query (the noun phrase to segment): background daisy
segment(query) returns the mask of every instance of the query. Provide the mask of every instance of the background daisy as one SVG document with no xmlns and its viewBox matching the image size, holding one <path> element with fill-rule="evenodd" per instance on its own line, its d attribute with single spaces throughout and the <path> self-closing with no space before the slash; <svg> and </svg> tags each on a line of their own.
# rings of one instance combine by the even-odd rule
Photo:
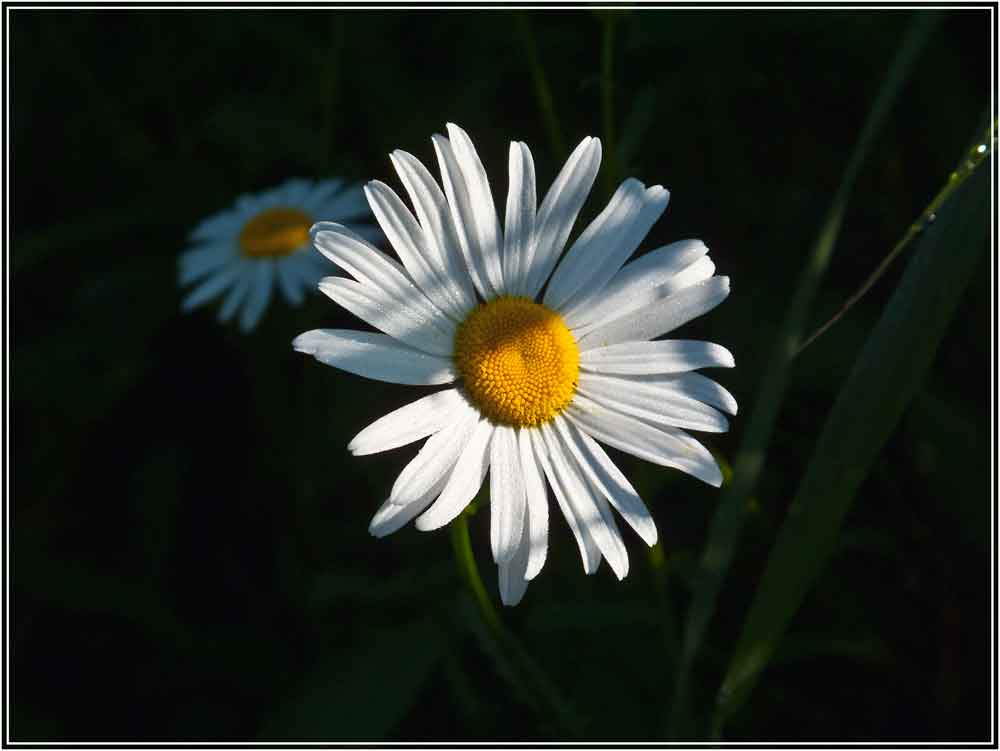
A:
<svg viewBox="0 0 1000 751">
<path fill-rule="evenodd" d="M 570 156 L 538 208 L 533 157 L 525 143 L 511 143 L 505 223 L 501 230 L 484 167 L 468 134 L 449 123 L 448 137 L 434 136 L 444 191 L 414 156 L 397 150 L 391 158 L 416 210 L 419 222 L 391 188 L 378 180 L 365 186 L 372 210 L 402 261 L 402 266 L 338 223 L 320 222 L 311 229 L 317 249 L 356 279 L 324 278 L 319 289 L 384 334 L 344 330 L 314 330 L 297 337 L 292 346 L 326 363 L 367 377 L 397 383 L 427 385 L 457 382 L 458 389 L 436 393 L 380 419 L 350 443 L 353 454 L 371 454 L 431 436 L 403 471 L 369 529 L 380 538 L 416 517 L 419 530 L 435 530 L 451 522 L 472 499 L 489 471 L 491 544 L 504 604 L 516 604 L 545 561 L 548 544 L 547 480 L 577 541 L 586 573 L 594 573 L 603 556 L 620 580 L 629 572 L 628 554 L 610 509 L 614 508 L 650 546 L 656 543 L 656 526 L 636 491 L 594 439 L 658 464 L 679 469 L 717 487 L 723 478 L 711 454 L 683 429 L 724 432 L 729 424 L 719 409 L 736 414 L 736 400 L 716 382 L 690 372 L 704 366 L 734 366 L 732 354 L 717 344 L 680 340 L 652 341 L 718 305 L 729 294 L 729 278 L 713 276 L 715 269 L 701 241 L 673 242 L 626 264 L 666 208 L 669 192 L 628 178 L 563 256 L 564 247 L 597 175 L 602 156 L 600 140 L 586 137 Z"/>
<path fill-rule="evenodd" d="M 276 285 L 289 304 L 297 306 L 325 272 L 321 258 L 312 251 L 308 229 L 319 217 L 327 217 L 350 223 L 364 221 L 370 214 L 360 187 L 346 184 L 342 179 L 320 180 L 292 179 L 273 189 L 240 197 L 232 207 L 202 221 L 190 234 L 191 247 L 179 257 L 179 278 L 180 286 L 194 286 L 181 303 L 182 310 L 189 311 L 221 296 L 222 302 L 218 315 L 220 321 L 227 321 L 238 313 L 242 331 L 252 330 L 266 309 Z"/>
</svg>

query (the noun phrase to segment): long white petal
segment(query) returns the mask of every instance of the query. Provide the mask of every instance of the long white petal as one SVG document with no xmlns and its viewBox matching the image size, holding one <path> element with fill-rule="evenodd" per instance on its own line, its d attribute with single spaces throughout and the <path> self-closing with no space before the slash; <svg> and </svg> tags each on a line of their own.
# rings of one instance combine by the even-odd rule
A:
<svg viewBox="0 0 1000 751">
<path fill-rule="evenodd" d="M 543 568 L 547 554 L 548 528 L 548 503 L 546 485 L 541 474 L 531 438 L 532 428 L 519 428 L 518 433 L 518 446 L 525 487 L 527 504 L 527 517 L 530 523 L 529 551 L 525 574 L 527 580 L 533 579 Z"/>
<path fill-rule="evenodd" d="M 651 423 L 708 432 L 726 432 L 729 427 L 728 420 L 718 410 L 692 397 L 683 394 L 674 388 L 664 387 L 660 384 L 619 377 L 582 372 L 579 378 L 578 392 L 596 402 L 613 410 L 634 416 Z"/>
<path fill-rule="evenodd" d="M 521 540 L 526 511 L 525 485 L 518 450 L 516 433 L 512 427 L 496 426 L 491 444 L 490 479 L 491 546 L 495 562 L 499 564 L 509 562 L 517 550 Z"/>
<path fill-rule="evenodd" d="M 490 453 L 489 448 L 494 428 L 487 419 L 481 419 L 477 424 L 467 442 L 451 476 L 437 500 L 414 522 L 420 531 L 430 531 L 446 525 L 456 518 L 473 499 L 481 487 L 489 466 Z"/>
<path fill-rule="evenodd" d="M 396 504 L 389 500 L 385 501 L 373 518 L 369 526 L 369 533 L 379 539 L 398 530 L 427 508 L 430 503 L 438 496 L 450 476 L 450 467 L 448 472 L 443 472 L 437 480 L 420 496 L 405 505 Z"/>
<path fill-rule="evenodd" d="M 647 379 L 651 382 L 659 382 L 664 387 L 674 388 L 680 393 L 716 407 L 729 414 L 736 415 L 738 410 L 737 402 L 734 396 L 722 386 L 713 380 L 698 373 L 688 373 L 666 376 L 635 376 L 639 379 Z"/>
<path fill-rule="evenodd" d="M 555 422 L 556 426 L 580 467 L 594 486 L 598 488 L 625 520 L 649 546 L 655 545 L 657 538 L 657 532 L 653 518 L 635 489 L 598 443 L 568 420 L 559 417 Z"/>
<path fill-rule="evenodd" d="M 531 536 L 530 519 L 525 518 L 523 531 L 514 554 L 510 560 L 498 565 L 498 582 L 502 603 L 507 606 L 515 606 L 521 601 L 527 589 L 528 584 L 527 569 L 531 545 L 530 540 Z"/>
<path fill-rule="evenodd" d="M 452 219 L 452 225 L 467 268 L 477 291 L 482 298 L 488 300 L 499 294 L 500 290 L 492 285 L 490 274 L 486 267 L 486 257 L 479 247 L 479 240 L 475 210 L 465 178 L 451 143 L 443 136 L 435 134 L 432 139 L 436 153 Z"/>
<path fill-rule="evenodd" d="M 491 286 L 499 295 L 504 292 L 501 255 L 503 240 L 495 206 L 486 172 L 474 145 L 466 132 L 454 123 L 447 123 L 447 129 L 453 153 L 463 175 L 472 211 L 474 235 L 476 241 L 474 245 L 483 259 L 485 270 Z"/>
<path fill-rule="evenodd" d="M 541 430 L 534 429 L 528 432 L 531 439 L 535 455 L 553 491 L 561 511 L 569 526 L 577 543 L 585 573 L 589 575 L 597 571 L 601 558 L 601 552 L 588 531 L 581 525 L 573 508 L 567 500 L 567 492 L 563 487 L 559 477 L 556 473 L 549 457 L 549 450 Z"/>
<path fill-rule="evenodd" d="M 475 291 L 461 252 L 451 221 L 450 211 L 445 196 L 431 174 L 417 158 L 406 152 L 398 150 L 392 153 L 390 158 L 402 181 L 412 202 L 424 233 L 427 248 L 433 255 L 432 266 L 439 269 L 451 296 L 460 302 L 464 315 L 476 305 Z"/>
<path fill-rule="evenodd" d="M 424 295 L 401 265 L 362 239 L 346 227 L 332 222 L 321 222 L 314 225 L 311 230 L 314 245 L 325 256 L 364 284 L 373 295 L 384 300 L 386 305 L 392 307 L 404 307 L 411 310 L 444 332 L 450 337 L 454 334 L 456 322 L 448 317 Z"/>
<path fill-rule="evenodd" d="M 271 297 L 274 284 L 274 262 L 269 259 L 263 259 L 255 263 L 249 296 L 243 308 L 240 320 L 240 326 L 243 331 L 247 332 L 254 328 L 266 309 Z"/>
<path fill-rule="evenodd" d="M 248 262 L 239 262 L 240 272 L 240 277 L 228 290 L 219 309 L 218 318 L 219 322 L 228 322 L 239 309 L 249 293 L 252 282 L 252 269 Z"/>
<path fill-rule="evenodd" d="M 327 277 L 319 283 L 319 289 L 336 302 L 366 322 L 403 343 L 421 351 L 450 358 L 453 351 L 453 334 L 446 333 L 437 324 L 442 320 L 426 308 L 395 297 L 388 291 L 343 278 Z"/>
<path fill-rule="evenodd" d="M 395 192 L 387 185 L 378 181 L 371 181 L 365 189 L 371 207 L 388 240 L 399 256 L 412 279 L 428 299 L 444 312 L 460 323 L 465 313 L 459 301 L 452 299 L 449 290 L 441 278 L 442 268 L 432 265 L 433 255 L 426 245 L 423 230 Z"/>
<path fill-rule="evenodd" d="M 445 473 L 449 473 L 460 457 L 470 436 L 479 421 L 479 414 L 471 408 L 462 412 L 460 407 L 452 425 L 441 430 L 430 437 L 415 457 L 405 466 L 396 479 L 390 494 L 390 501 L 398 505 L 405 505 L 420 497 Z"/>
<path fill-rule="evenodd" d="M 457 378 L 451 360 L 410 348 L 383 334 L 352 330 L 318 329 L 303 333 L 294 339 L 292 345 L 295 350 L 311 355 L 321 362 L 364 377 L 387 382 L 411 385 L 438 385 L 452 382 Z"/>
<path fill-rule="evenodd" d="M 558 433 L 549 423 L 541 427 L 549 450 L 549 459 L 567 494 L 567 502 L 574 510 L 581 528 L 588 532 L 618 578 L 622 579 L 627 575 L 629 566 L 627 554 L 618 529 L 603 497 L 582 474 L 569 449 Z"/>
<path fill-rule="evenodd" d="M 202 305 L 211 299 L 217 296 L 236 282 L 241 276 L 243 269 L 242 263 L 236 262 L 219 270 L 204 280 L 185 297 L 181 304 L 182 311 L 187 312 Z"/>
<path fill-rule="evenodd" d="M 622 183 L 606 207 L 583 232 L 560 262 L 549 283 L 544 300 L 548 307 L 561 311 L 574 298 L 586 298 L 599 293 L 634 252 L 666 208 L 670 193 L 658 184 L 647 189 L 638 179 L 630 178 Z"/>
<path fill-rule="evenodd" d="M 561 312 L 568 325 L 574 329 L 622 315 L 621 310 L 632 310 L 673 293 L 686 286 L 710 277 L 714 272 L 714 264 L 707 264 L 712 269 L 706 276 L 700 276 L 707 265 L 693 266 L 705 257 L 709 250 L 700 240 L 683 240 L 656 249 L 627 264 L 599 292 L 575 297 Z"/>
<path fill-rule="evenodd" d="M 393 411 L 376 420 L 357 434 L 348 445 L 348 450 L 355 456 L 367 455 L 382 452 L 406 445 L 437 432 L 454 421 L 456 412 L 467 403 L 458 389 L 449 389 L 430 394 Z"/>
<path fill-rule="evenodd" d="M 509 185 L 505 219 L 503 261 L 503 271 L 506 293 L 514 295 L 525 295 L 526 287 L 522 266 L 523 260 L 533 236 L 536 210 L 536 184 L 533 158 L 527 145 L 522 142 L 512 142 L 510 146 L 509 161 Z"/>
<path fill-rule="evenodd" d="M 541 205 L 536 216 L 534 241 L 522 267 L 522 274 L 526 274 L 527 284 L 526 295 L 534 298 L 542 288 L 565 245 L 575 220 L 589 193 L 598 172 L 601 160 L 601 144 L 599 139 L 588 137 L 583 139 L 570 156 L 551 187 Z"/>
<path fill-rule="evenodd" d="M 578 339 L 581 351 L 617 344 L 626 341 L 649 340 L 669 332 L 712 309 L 724 300 L 729 294 L 729 277 L 717 276 L 686 288 L 662 300 L 657 301 L 627 315 L 595 328 Z"/>
<path fill-rule="evenodd" d="M 626 374 L 679 373 L 707 367 L 734 367 L 735 363 L 733 356 L 726 348 L 714 343 L 694 340 L 660 340 L 656 341 L 627 342 L 602 348 L 590 349 L 580 355 L 580 368 L 595 373 Z"/>
<path fill-rule="evenodd" d="M 578 393 L 564 413 L 576 426 L 598 440 L 653 463 L 678 469 L 716 487 L 722 484 L 722 474 L 713 457 L 702 445 L 679 430 L 663 427 L 655 427 L 635 418 L 604 407 Z"/>
<path fill-rule="evenodd" d="M 297 275 L 295 269 L 295 265 L 297 260 L 295 256 L 287 256 L 276 261 L 276 277 L 278 286 L 286 300 L 291 305 L 295 306 L 300 305 L 304 297 L 304 286 Z"/>
</svg>

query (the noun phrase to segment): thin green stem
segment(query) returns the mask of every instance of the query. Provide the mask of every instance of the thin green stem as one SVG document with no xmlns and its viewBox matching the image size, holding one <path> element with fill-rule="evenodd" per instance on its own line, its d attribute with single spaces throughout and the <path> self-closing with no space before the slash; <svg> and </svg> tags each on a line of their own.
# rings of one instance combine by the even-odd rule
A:
<svg viewBox="0 0 1000 751">
<path fill-rule="evenodd" d="M 732 481 L 723 487 L 700 562 L 699 585 L 695 591 L 685 619 L 684 634 L 675 680 L 675 687 L 669 722 L 673 737 L 690 732 L 690 699 L 691 673 L 745 523 L 747 500 L 757 482 L 789 377 L 791 363 L 797 351 L 812 300 L 828 265 L 839 234 L 846 206 L 857 178 L 877 135 L 908 76 L 909 71 L 940 19 L 940 13 L 917 12 L 884 79 L 860 133 L 826 217 L 799 277 L 781 329 L 777 337 L 735 460 Z"/>
<path fill-rule="evenodd" d="M 835 314 L 806 339 L 796 353 L 797 356 L 845 315 L 872 287 L 902 252 L 931 222 L 935 221 L 938 210 L 948 199 L 975 171 L 985 160 L 994 147 L 996 122 L 991 129 L 987 130 L 981 142 L 974 145 L 958 167 L 950 174 L 947 182 L 920 215 L 907 229 L 905 233 L 879 265 L 854 294 L 850 296 Z"/>
<path fill-rule="evenodd" d="M 466 513 L 462 513 L 450 526 L 450 535 L 459 572 L 469 589 L 482 618 L 497 646 L 509 661 L 517 688 L 532 698 L 537 708 L 554 719 L 564 733 L 571 737 L 582 737 L 582 730 L 580 721 L 555 685 L 535 662 L 523 646 L 504 624 L 485 588 L 473 555 Z"/>
<path fill-rule="evenodd" d="M 514 12 L 514 19 L 527 56 L 536 98 L 547 133 L 550 148 L 554 157 L 561 158 L 566 152 L 564 139 L 555 110 L 551 93 L 544 70 L 541 64 L 533 32 L 529 21 L 523 12 Z"/>
</svg>

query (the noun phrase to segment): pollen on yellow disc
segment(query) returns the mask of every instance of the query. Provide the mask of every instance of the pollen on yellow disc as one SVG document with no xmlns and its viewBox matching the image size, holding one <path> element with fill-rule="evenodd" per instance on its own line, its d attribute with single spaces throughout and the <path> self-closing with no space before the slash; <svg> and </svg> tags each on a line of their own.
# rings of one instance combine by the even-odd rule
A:
<svg viewBox="0 0 1000 751">
<path fill-rule="evenodd" d="M 276 207 L 268 209 L 258 214 L 246 222 L 240 234 L 239 242 L 244 255 L 251 257 L 277 257 L 290 254 L 309 242 L 309 229 L 313 221 L 309 215 L 297 209 Z"/>
<path fill-rule="evenodd" d="M 468 395 L 480 411 L 496 423 L 514 426 L 538 426 L 552 419 L 570 403 L 577 385 L 579 368 L 579 352 L 575 339 L 558 313 L 525 297 L 504 296 L 480 305 L 472 311 L 459 327 L 455 337 L 454 358 Z"/>
</svg>

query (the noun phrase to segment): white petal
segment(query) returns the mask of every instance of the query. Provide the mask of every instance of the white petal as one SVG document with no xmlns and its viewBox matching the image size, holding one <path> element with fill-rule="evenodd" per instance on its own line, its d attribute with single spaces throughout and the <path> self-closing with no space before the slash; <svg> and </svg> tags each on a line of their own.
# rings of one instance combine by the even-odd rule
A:
<svg viewBox="0 0 1000 751">
<path fill-rule="evenodd" d="M 466 409 L 459 408 L 452 425 L 441 430 L 430 437 L 415 457 L 405 466 L 396 479 L 390 494 L 390 502 L 399 505 L 406 505 L 420 497 L 444 475 L 449 475 L 464 450 L 470 436 L 479 422 L 479 413 L 470 407 Z"/>
<path fill-rule="evenodd" d="M 549 459 L 567 494 L 567 502 L 573 509 L 582 530 L 586 530 L 592 538 L 618 578 L 622 579 L 627 575 L 629 567 L 627 553 L 614 520 L 600 491 L 593 487 L 582 474 L 569 449 L 550 423 L 541 427 L 549 450 Z"/>
<path fill-rule="evenodd" d="M 660 383 L 582 372 L 579 377 L 578 393 L 612 410 L 637 417 L 651 423 L 708 432 L 726 432 L 729 427 L 728 420 L 716 409 L 682 393 L 676 388 L 665 387 Z"/>
<path fill-rule="evenodd" d="M 568 420 L 559 418 L 556 422 L 556 426 L 573 455 L 578 465 L 594 486 L 598 488 L 613 506 L 649 546 L 655 545 L 657 538 L 657 532 L 653 518 L 633 486 L 603 450 L 598 443 Z"/>
<path fill-rule="evenodd" d="M 575 297 L 561 312 L 570 328 L 578 329 L 583 325 L 619 317 L 623 312 L 637 308 L 673 293 L 686 286 L 710 277 L 714 272 L 714 265 L 708 263 L 711 270 L 707 275 L 701 276 L 706 266 L 693 266 L 707 254 L 708 249 L 700 240 L 684 240 L 658 248 L 625 265 L 608 283 L 603 289 L 589 295 Z"/>
<path fill-rule="evenodd" d="M 453 336 L 443 332 L 437 324 L 439 320 L 433 312 L 405 298 L 401 299 L 384 290 L 342 278 L 326 277 L 319 283 L 319 289 L 337 303 L 368 323 L 407 345 L 425 352 L 450 358 L 453 350 Z"/>
<path fill-rule="evenodd" d="M 178 281 L 181 286 L 186 286 L 206 276 L 214 270 L 226 264 L 237 260 L 237 251 L 229 241 L 223 241 L 218 243 L 206 245 L 187 251 L 180 256 Z"/>
<path fill-rule="evenodd" d="M 509 183 L 504 232 L 503 271 L 506 293 L 514 295 L 522 295 L 526 293 L 526 286 L 522 266 L 527 251 L 533 237 L 536 207 L 536 187 L 534 165 L 531 153 L 526 144 L 522 142 L 512 142 L 510 146 L 509 161 Z"/>
<path fill-rule="evenodd" d="M 371 379 L 410 385 L 436 385 L 453 382 L 456 378 L 451 360 L 432 355 L 406 347 L 391 337 L 377 333 L 351 330 L 319 329 L 305 332 L 294 339 L 292 345 L 295 350 L 314 356 L 320 362 Z"/>
<path fill-rule="evenodd" d="M 718 276 L 686 288 L 662 300 L 657 301 L 627 315 L 595 328 L 578 339 L 581 351 L 617 344 L 625 341 L 648 340 L 667 333 L 712 309 L 724 300 L 729 294 L 729 277 Z"/>
<path fill-rule="evenodd" d="M 669 386 L 688 396 L 716 407 L 732 415 L 736 415 L 738 408 L 736 400 L 731 393 L 718 383 L 698 373 L 684 373 L 676 375 L 658 377 L 652 376 L 641 376 L 637 377 L 662 382 L 663 386 Z"/>
<path fill-rule="evenodd" d="M 588 137 L 583 139 L 570 156 L 546 195 L 536 216 L 534 241 L 522 267 L 522 272 L 527 278 L 526 296 L 534 298 L 542 288 L 565 245 L 575 220 L 589 193 L 597 174 L 601 159 L 601 144 L 599 139 Z"/>
<path fill-rule="evenodd" d="M 238 210 L 228 209 L 205 219 L 196 226 L 189 236 L 190 241 L 219 240 L 236 236 L 242 225 L 242 214 Z"/>
<path fill-rule="evenodd" d="M 479 247 L 476 220 L 472 203 L 464 177 L 451 143 L 445 137 L 435 134 L 432 138 L 435 149 L 452 219 L 452 226 L 464 259 L 465 265 L 477 291 L 483 299 L 491 299 L 500 293 L 492 284 L 486 266 L 486 259 Z"/>
<path fill-rule="evenodd" d="M 627 342 L 602 348 L 588 350 L 580 355 L 580 368 L 594 373 L 628 374 L 679 373 L 706 367 L 735 367 L 733 355 L 725 348 L 715 343 L 693 340 L 660 340 L 658 341 Z"/>
<path fill-rule="evenodd" d="M 219 322 L 226 322 L 230 320 L 243 303 L 250 291 L 252 283 L 252 270 L 248 262 L 244 261 L 236 263 L 241 270 L 239 278 L 228 291 L 219 310 L 218 317 Z"/>
<path fill-rule="evenodd" d="M 444 473 L 421 496 L 405 505 L 394 504 L 391 500 L 385 501 L 373 518 L 369 526 L 369 533 L 379 539 L 398 530 L 423 511 L 440 492 L 449 477 L 449 473 Z"/>
<path fill-rule="evenodd" d="M 527 569 L 531 545 L 530 540 L 531 532 L 529 519 L 525 518 L 523 531 L 515 552 L 510 561 L 500 564 L 498 568 L 498 581 L 502 604 L 509 606 L 515 606 L 521 601 L 527 589 L 528 584 Z"/>
<path fill-rule="evenodd" d="M 567 492 L 563 487 L 549 459 L 549 451 L 541 429 L 533 429 L 528 432 L 531 439 L 535 455 L 553 491 L 561 511 L 570 527 L 578 546 L 585 573 L 589 575 L 597 571 L 601 558 L 600 550 L 587 530 L 581 526 L 574 510 L 567 500 Z"/>
<path fill-rule="evenodd" d="M 393 152 L 390 158 L 407 190 L 425 235 L 426 246 L 433 255 L 432 266 L 439 269 L 451 296 L 462 303 L 462 310 L 466 313 L 477 304 L 475 292 L 452 225 L 450 211 L 445 197 L 437 183 L 421 162 L 409 153 L 398 150 Z"/>
<path fill-rule="evenodd" d="M 466 444 L 451 476 L 437 500 L 416 521 L 417 528 L 422 531 L 430 531 L 444 526 L 457 517 L 473 499 L 481 487 L 489 466 L 489 446 L 493 432 L 493 427 L 486 419 L 481 419 L 476 425 Z"/>
<path fill-rule="evenodd" d="M 374 454 L 403 446 L 435 433 L 454 421 L 456 412 L 467 403 L 458 389 L 450 389 L 430 394 L 383 416 L 358 433 L 348 445 L 348 450 L 355 456 Z"/>
<path fill-rule="evenodd" d="M 696 441 L 677 429 L 655 427 L 640 420 L 604 407 L 578 393 L 564 414 L 579 428 L 600 441 L 653 463 L 678 469 L 694 476 L 718 488 L 722 482 L 722 474 L 710 453 Z"/>
<path fill-rule="evenodd" d="M 652 226 L 665 211 L 670 193 L 661 186 L 653 186 L 647 189 L 640 181 L 630 178 L 623 182 L 606 207 L 583 232 L 564 257 L 553 275 L 545 294 L 545 305 L 560 311 L 574 298 L 588 299 L 601 291 L 638 247 Z"/>
<path fill-rule="evenodd" d="M 184 299 L 181 304 L 182 311 L 187 312 L 201 305 L 220 294 L 240 278 L 243 268 L 242 263 L 236 262 L 211 275 L 191 291 Z"/>
<path fill-rule="evenodd" d="M 459 322 L 464 318 L 465 311 L 460 301 L 452 299 L 441 275 L 444 270 L 432 265 L 433 255 L 426 245 L 423 230 L 395 192 L 388 186 L 378 181 L 372 181 L 365 188 L 372 209 L 389 242 L 396 251 L 410 276 L 426 297 L 440 309 Z"/>
<path fill-rule="evenodd" d="M 490 482 L 491 547 L 496 564 L 508 563 L 513 557 L 519 546 L 525 521 L 526 508 L 525 485 L 519 455 L 515 430 L 508 426 L 496 426 L 491 444 Z"/>
<path fill-rule="evenodd" d="M 530 525 L 529 551 L 525 574 L 527 580 L 533 579 L 543 568 L 547 553 L 548 527 L 548 503 L 546 486 L 540 471 L 531 439 L 532 428 L 519 428 L 518 433 L 518 446 L 526 493 L 528 520 L 530 524 L 526 524 L 526 530 Z"/>
<path fill-rule="evenodd" d="M 304 286 L 297 275 L 295 268 L 296 262 L 296 256 L 292 255 L 276 260 L 276 273 L 277 283 L 284 297 L 290 305 L 297 306 L 301 303 L 304 297 Z"/>
<path fill-rule="evenodd" d="M 243 308 L 240 321 L 240 326 L 243 331 L 247 332 L 253 329 L 266 309 L 271 297 L 274 281 L 274 262 L 269 259 L 263 259 L 255 262 L 249 296 Z"/>
<path fill-rule="evenodd" d="M 483 260 L 486 273 L 490 284 L 498 294 L 503 294 L 504 290 L 501 255 L 503 240 L 495 206 L 487 175 L 480 158 L 468 134 L 461 127 L 449 122 L 447 128 L 453 153 L 463 175 L 472 211 L 474 232 L 469 234 L 476 238 L 472 247 L 477 249 Z"/>
<path fill-rule="evenodd" d="M 405 306 L 418 312 L 453 337 L 456 322 L 448 318 L 420 291 L 404 268 L 394 260 L 369 244 L 344 226 L 330 222 L 319 222 L 311 228 L 314 245 L 322 254 L 370 288 L 389 297 L 395 306 Z"/>
</svg>

